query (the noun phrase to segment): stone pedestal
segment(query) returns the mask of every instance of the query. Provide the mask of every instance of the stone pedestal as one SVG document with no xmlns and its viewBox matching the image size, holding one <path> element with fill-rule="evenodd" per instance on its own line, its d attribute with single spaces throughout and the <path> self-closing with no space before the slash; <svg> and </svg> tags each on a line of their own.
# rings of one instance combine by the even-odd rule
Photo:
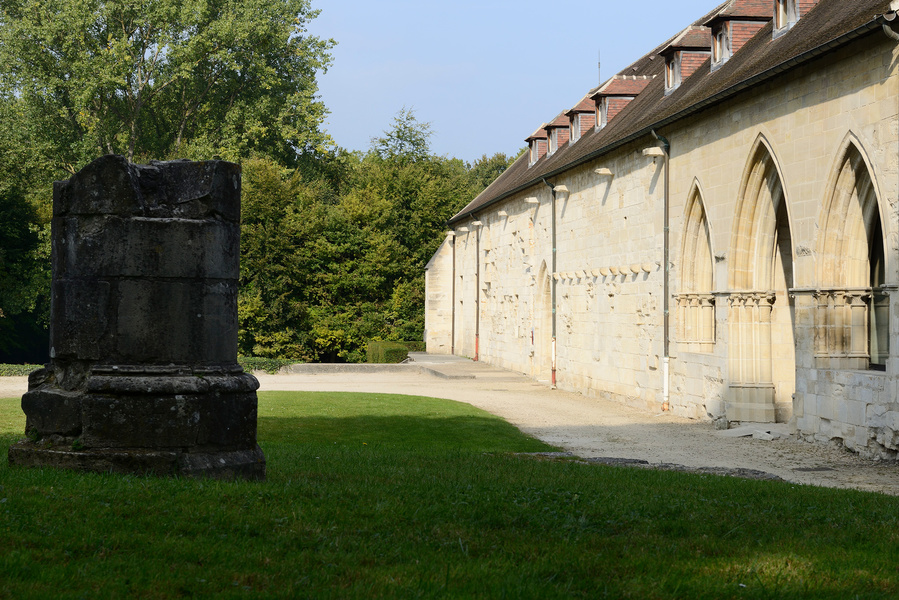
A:
<svg viewBox="0 0 899 600">
<path fill-rule="evenodd" d="M 237 364 L 237 293 L 239 262 L 240 166 L 220 161 L 199 162 L 179 161 L 134 165 L 115 155 L 95 160 L 68 181 L 55 184 L 52 241 L 51 363 L 29 377 L 29 391 L 22 397 L 28 439 L 10 448 L 9 463 L 28 466 L 54 466 L 83 470 L 263 479 L 266 461 L 256 442 L 257 381 Z"/>
</svg>

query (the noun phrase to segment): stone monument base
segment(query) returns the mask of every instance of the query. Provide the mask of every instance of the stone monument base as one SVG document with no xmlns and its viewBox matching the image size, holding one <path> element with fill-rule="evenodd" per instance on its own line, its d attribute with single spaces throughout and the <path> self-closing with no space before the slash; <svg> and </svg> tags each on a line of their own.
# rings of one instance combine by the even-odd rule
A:
<svg viewBox="0 0 899 600">
<path fill-rule="evenodd" d="M 14 466 L 60 468 L 79 471 L 122 473 L 161 476 L 179 476 L 227 479 L 264 480 L 266 462 L 262 451 L 257 444 L 256 449 L 225 452 L 194 452 L 117 448 L 94 448 L 87 450 L 74 450 L 72 444 L 55 446 L 49 443 L 24 440 L 11 446 L 8 454 L 9 464 Z"/>
<path fill-rule="evenodd" d="M 9 464 L 30 467 L 52 467 L 86 471 L 261 480 L 265 478 L 266 460 L 256 440 L 257 396 L 258 381 L 235 364 L 230 367 L 189 368 L 172 366 L 121 365 L 97 366 L 83 371 L 69 363 L 39 370 L 29 376 L 29 390 L 22 398 L 28 438 L 12 446 L 8 454 Z"/>
</svg>

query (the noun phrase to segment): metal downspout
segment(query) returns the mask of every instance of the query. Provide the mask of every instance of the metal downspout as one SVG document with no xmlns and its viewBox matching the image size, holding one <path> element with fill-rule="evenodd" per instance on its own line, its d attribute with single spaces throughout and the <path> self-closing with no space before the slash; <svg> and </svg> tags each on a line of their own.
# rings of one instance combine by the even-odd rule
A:
<svg viewBox="0 0 899 600">
<path fill-rule="evenodd" d="M 476 312 L 475 327 L 475 349 L 473 361 L 479 361 L 479 335 L 480 313 L 480 237 L 481 227 L 473 223 L 472 226 L 475 230 L 476 242 L 476 263 L 475 308 Z M 474 216 L 472 213 L 471 217 L 474 221 Z"/>
<path fill-rule="evenodd" d="M 451 355 L 455 355 L 455 330 L 456 308 L 455 292 L 456 288 L 456 256 L 455 233 L 452 237 L 452 257 L 451 302 Z"/>
<path fill-rule="evenodd" d="M 651 133 L 660 144 L 664 154 L 663 244 L 663 369 L 663 395 L 662 410 L 667 412 L 670 408 L 670 357 L 669 314 L 670 258 L 669 243 L 670 230 L 669 226 L 670 180 L 670 143 L 665 137 L 661 136 L 653 129 Z"/>
<path fill-rule="evenodd" d="M 555 185 L 548 183 L 544 177 L 543 183 L 549 187 L 551 191 L 551 235 L 552 253 L 551 260 L 552 264 L 551 269 L 551 294 L 552 316 L 551 321 L 552 325 L 551 340 L 551 388 L 555 390 L 556 386 L 557 348 L 557 321 L 556 317 L 557 293 L 557 281 L 555 277 L 557 269 L 556 221 L 556 198 Z"/>
</svg>

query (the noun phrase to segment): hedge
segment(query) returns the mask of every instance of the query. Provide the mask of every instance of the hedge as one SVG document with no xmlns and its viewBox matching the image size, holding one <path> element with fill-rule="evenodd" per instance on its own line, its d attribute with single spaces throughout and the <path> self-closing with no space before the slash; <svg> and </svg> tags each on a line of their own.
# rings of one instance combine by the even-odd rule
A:
<svg viewBox="0 0 899 600">
<path fill-rule="evenodd" d="M 27 376 L 32 372 L 43 367 L 43 365 L 25 364 L 0 364 L 0 376 Z"/>
<path fill-rule="evenodd" d="M 399 342 L 379 341 L 369 341 L 367 349 L 367 363 L 386 363 L 393 364 L 403 362 L 408 356 L 409 351 L 405 345 Z"/>
</svg>

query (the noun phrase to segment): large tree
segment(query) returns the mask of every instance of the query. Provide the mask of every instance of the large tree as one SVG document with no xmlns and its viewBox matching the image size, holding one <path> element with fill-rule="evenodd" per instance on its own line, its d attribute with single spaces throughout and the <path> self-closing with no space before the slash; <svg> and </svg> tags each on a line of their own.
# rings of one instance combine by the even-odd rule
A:
<svg viewBox="0 0 899 600">
<path fill-rule="evenodd" d="M 220 156 L 233 161 L 252 155 L 268 156 L 290 165 L 300 152 L 320 149 L 327 139 L 318 129 L 326 109 L 316 98 L 315 73 L 328 67 L 331 43 L 306 34 L 305 24 L 316 15 L 308 0 L 0 0 L 0 92 L 11 93 L 22 102 L 22 127 L 28 131 L 33 147 L 52 163 L 72 173 L 102 152 L 122 154 L 131 159 Z"/>
</svg>

